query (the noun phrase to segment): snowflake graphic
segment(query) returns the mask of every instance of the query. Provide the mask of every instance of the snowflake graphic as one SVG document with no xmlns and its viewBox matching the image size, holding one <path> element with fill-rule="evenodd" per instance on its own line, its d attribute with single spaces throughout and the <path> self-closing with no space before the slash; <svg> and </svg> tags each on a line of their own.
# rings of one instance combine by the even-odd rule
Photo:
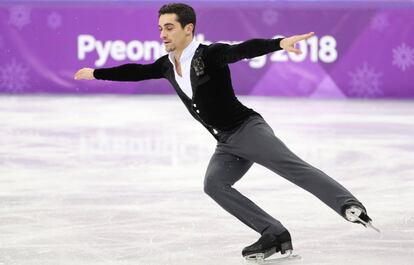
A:
<svg viewBox="0 0 414 265">
<path fill-rule="evenodd" d="M 370 24 L 373 29 L 378 31 L 382 31 L 388 27 L 389 25 L 388 17 L 387 14 L 382 13 L 377 15 L 371 19 L 371 23 Z"/>
<path fill-rule="evenodd" d="M 353 72 L 348 73 L 351 78 L 350 82 L 351 86 L 350 94 L 357 97 L 366 98 L 371 98 L 384 93 L 379 87 L 381 83 L 380 80 L 382 73 L 375 71 L 372 67 L 371 69 L 365 61 L 362 68 L 358 68 Z"/>
<path fill-rule="evenodd" d="M 262 12 L 262 22 L 266 25 L 271 26 L 277 23 L 279 15 L 278 12 L 273 9 L 267 9 Z"/>
<path fill-rule="evenodd" d="M 50 13 L 47 18 L 47 23 L 48 27 L 54 30 L 60 27 L 62 23 L 62 16 L 59 14 L 55 12 Z"/>
<path fill-rule="evenodd" d="M 404 71 L 408 68 L 414 65 L 414 49 L 408 46 L 404 43 L 401 44 L 401 45 L 396 48 L 392 49 L 393 55 L 393 60 L 392 64 L 397 66 L 398 67 L 403 71 Z"/>
<path fill-rule="evenodd" d="M 20 5 L 16 6 L 11 7 L 10 12 L 9 22 L 16 27 L 21 30 L 23 27 L 31 23 L 31 11 L 28 7 Z"/>
<path fill-rule="evenodd" d="M 13 58 L 9 64 L 4 65 L 0 67 L 0 90 L 7 91 L 12 93 L 19 92 L 23 91 L 26 86 L 27 88 L 28 82 L 28 69 L 24 66 L 19 63 Z"/>
</svg>

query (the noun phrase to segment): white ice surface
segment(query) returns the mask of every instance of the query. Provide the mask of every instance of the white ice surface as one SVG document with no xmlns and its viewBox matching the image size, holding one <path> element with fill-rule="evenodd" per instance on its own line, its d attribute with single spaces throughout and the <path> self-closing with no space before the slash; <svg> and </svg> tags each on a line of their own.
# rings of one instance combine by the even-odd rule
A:
<svg viewBox="0 0 414 265">
<path fill-rule="evenodd" d="M 205 171 L 216 144 L 215 140 L 199 123 L 192 118 L 176 96 L 111 96 L 55 97 L 39 96 L 7 97 L 0 98 L 0 265 L 115 264 L 129 265 L 176 264 L 230 265 L 246 263 L 241 256 L 241 249 L 257 240 L 259 235 L 225 211 L 203 192 L 203 180 Z M 381 234 L 347 222 L 315 197 L 256 163 L 234 187 L 282 222 L 291 232 L 295 249 L 303 259 L 287 263 L 312 265 L 335 264 L 414 265 L 414 101 L 334 101 L 241 97 L 241 101 L 261 113 L 281 140 L 298 155 L 340 182 L 365 204 L 376 226 L 382 230 Z"/>
</svg>

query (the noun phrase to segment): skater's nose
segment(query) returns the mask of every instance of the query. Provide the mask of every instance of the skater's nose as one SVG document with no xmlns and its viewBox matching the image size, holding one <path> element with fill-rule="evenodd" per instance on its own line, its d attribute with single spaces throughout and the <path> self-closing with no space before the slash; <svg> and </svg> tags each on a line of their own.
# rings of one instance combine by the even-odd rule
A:
<svg viewBox="0 0 414 265">
<path fill-rule="evenodd" d="M 166 40 L 167 38 L 167 34 L 165 30 L 161 30 L 160 33 L 160 37 L 162 40 Z"/>
</svg>

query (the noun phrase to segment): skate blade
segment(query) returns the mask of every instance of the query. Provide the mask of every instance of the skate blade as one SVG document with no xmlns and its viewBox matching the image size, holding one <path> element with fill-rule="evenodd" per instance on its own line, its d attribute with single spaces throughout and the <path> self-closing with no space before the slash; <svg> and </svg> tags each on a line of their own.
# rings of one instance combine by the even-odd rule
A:
<svg viewBox="0 0 414 265">
<path fill-rule="evenodd" d="M 359 216 L 353 214 L 353 217 L 360 222 L 364 224 L 363 225 L 372 229 L 378 232 L 379 233 L 381 233 L 381 231 L 377 228 L 372 225 L 372 222 L 366 222 L 359 218 Z"/>
<path fill-rule="evenodd" d="M 377 228 L 374 226 L 373 226 L 371 222 L 368 222 L 366 225 L 372 229 L 378 232 L 379 233 L 381 233 L 381 231 Z"/>
<path fill-rule="evenodd" d="M 276 253 L 276 247 L 274 247 L 269 250 L 263 253 L 256 253 L 245 256 L 245 259 L 249 261 L 252 261 L 263 260 L 272 255 Z"/>
<path fill-rule="evenodd" d="M 288 250 L 285 254 L 277 258 L 265 259 L 263 253 L 261 253 L 250 255 L 245 257 L 248 263 L 265 264 L 277 264 L 286 261 L 290 260 L 294 260 L 301 259 L 301 256 L 295 253 L 294 254 L 292 250 Z"/>
</svg>

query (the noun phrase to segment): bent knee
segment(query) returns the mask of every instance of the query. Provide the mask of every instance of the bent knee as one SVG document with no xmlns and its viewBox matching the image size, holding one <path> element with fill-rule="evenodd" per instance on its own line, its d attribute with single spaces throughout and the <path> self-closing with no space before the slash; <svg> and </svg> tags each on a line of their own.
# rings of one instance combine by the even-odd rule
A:
<svg viewBox="0 0 414 265">
<path fill-rule="evenodd" d="M 204 182 L 204 192 L 211 197 L 213 197 L 219 193 L 223 191 L 227 191 L 230 186 L 226 184 L 223 182 L 217 181 L 213 181 L 210 179 L 206 178 L 206 179 Z"/>
<path fill-rule="evenodd" d="M 217 184 L 214 182 L 207 180 L 205 180 L 204 183 L 204 191 L 207 195 L 212 196 L 214 195 L 217 190 Z"/>
</svg>

